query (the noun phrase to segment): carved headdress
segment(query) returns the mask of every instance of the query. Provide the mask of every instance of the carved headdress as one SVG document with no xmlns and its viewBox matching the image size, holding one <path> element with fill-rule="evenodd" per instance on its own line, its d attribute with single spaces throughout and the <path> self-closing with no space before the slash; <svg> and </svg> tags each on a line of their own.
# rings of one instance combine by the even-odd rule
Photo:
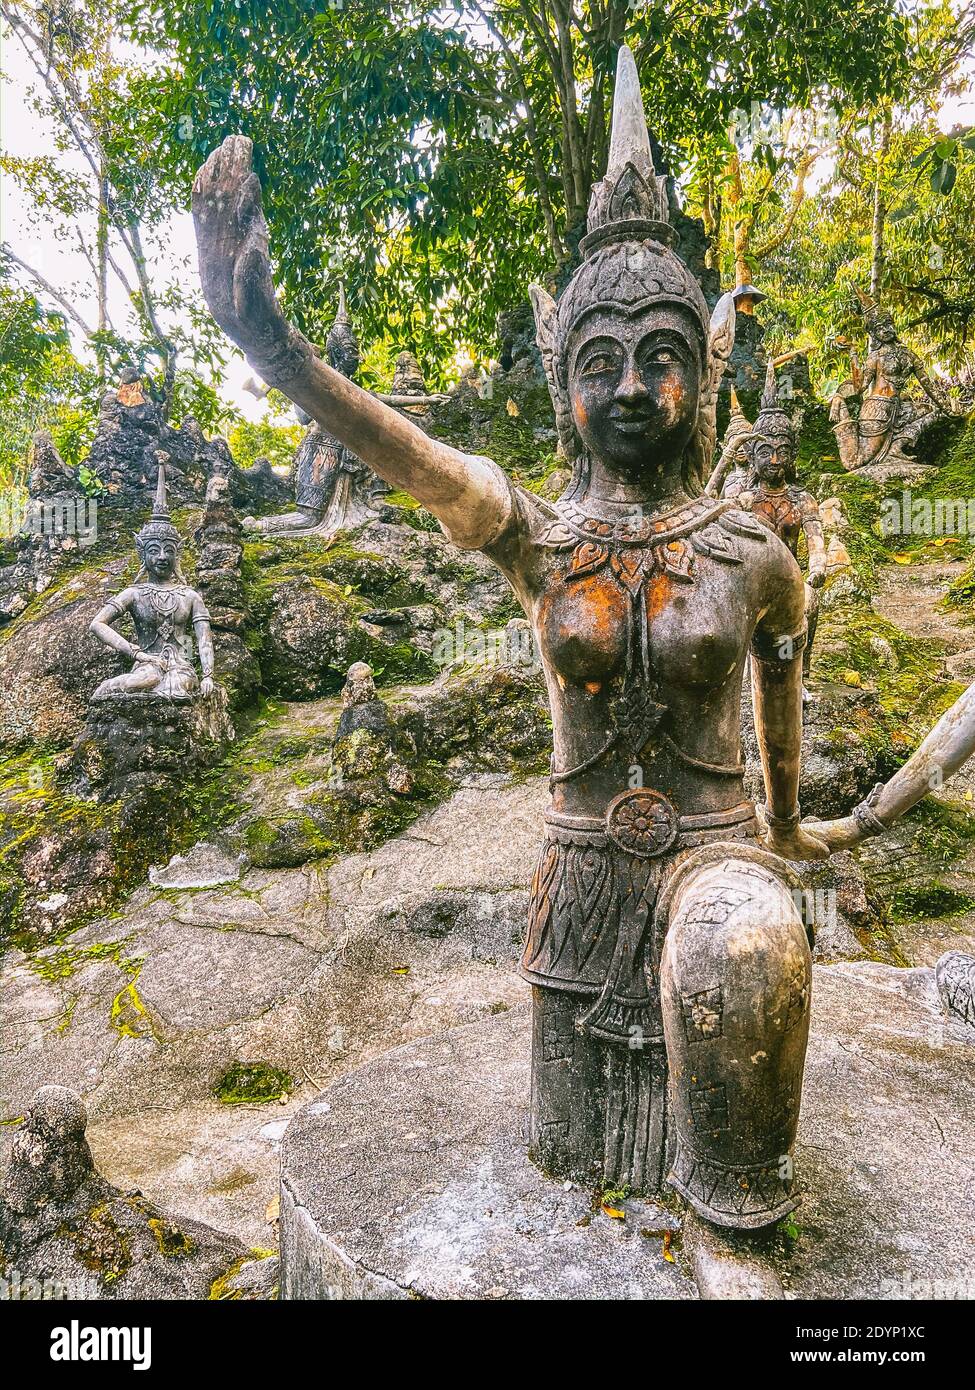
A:
<svg viewBox="0 0 975 1390">
<path fill-rule="evenodd" d="M 146 547 L 153 540 L 171 542 L 177 547 L 177 557 L 183 548 L 184 542 L 179 532 L 171 522 L 166 493 L 165 468 L 165 456 L 159 453 L 158 461 L 157 485 L 150 519 L 135 535 L 135 543 L 142 566 L 140 577 L 144 572 L 144 560 Z M 176 573 L 178 578 L 182 578 L 177 558 Z"/>
<path fill-rule="evenodd" d="M 339 282 L 339 303 L 336 316 L 326 338 L 326 354 L 331 366 L 348 378 L 353 378 L 360 364 L 360 351 L 358 342 L 348 316 L 344 282 Z"/>
<path fill-rule="evenodd" d="M 796 433 L 794 421 L 790 414 L 784 407 L 779 397 L 776 375 L 775 362 L 771 359 L 767 365 L 765 383 L 760 402 L 760 409 L 753 427 L 754 435 L 786 435 L 795 443 Z"/>
<path fill-rule="evenodd" d="M 733 345 L 735 313 L 731 295 L 723 295 L 711 317 L 700 284 L 673 249 L 676 237 L 669 223 L 666 181 L 654 168 L 637 70 L 632 51 L 625 45 L 619 50 L 607 174 L 593 189 L 588 212 L 587 233 L 579 245 L 584 258 L 557 303 L 538 285 L 530 288 L 536 323 L 536 334 L 551 393 L 563 452 L 575 463 L 573 491 L 583 483 L 587 465 L 571 414 L 566 351 L 570 332 L 583 315 L 600 306 L 612 306 L 631 312 L 653 303 L 681 310 L 692 325 L 702 361 L 702 387 L 697 428 L 690 444 L 685 470 L 688 488 L 700 492 L 714 448 L 717 387 Z"/>
<path fill-rule="evenodd" d="M 857 288 L 856 293 L 859 300 L 869 337 L 873 339 L 878 328 L 886 328 L 896 335 L 896 329 L 892 315 L 879 304 L 869 295 Z"/>
<path fill-rule="evenodd" d="M 795 419 L 785 408 L 779 396 L 775 360 L 768 360 L 765 383 L 760 403 L 760 408 L 753 427 L 752 438 L 745 447 L 748 454 L 754 449 L 756 441 L 763 437 L 787 438 L 790 442 L 794 453 L 797 442 L 797 433 Z M 786 479 L 790 484 L 796 481 L 796 470 L 794 461 L 785 468 Z M 757 475 L 753 471 L 751 476 L 754 480 Z"/>
</svg>

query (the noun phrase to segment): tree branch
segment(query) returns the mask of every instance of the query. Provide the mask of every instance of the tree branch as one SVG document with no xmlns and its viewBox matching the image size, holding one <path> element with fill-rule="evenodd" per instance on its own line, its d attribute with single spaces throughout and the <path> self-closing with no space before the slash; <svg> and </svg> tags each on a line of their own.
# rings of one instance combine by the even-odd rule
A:
<svg viewBox="0 0 975 1390">
<path fill-rule="evenodd" d="M 68 300 L 35 269 L 14 253 L 7 244 L 3 242 L 2 249 L 2 254 L 32 277 L 36 284 L 56 302 L 89 339 L 93 336 L 94 331 L 81 317 Z"/>
</svg>

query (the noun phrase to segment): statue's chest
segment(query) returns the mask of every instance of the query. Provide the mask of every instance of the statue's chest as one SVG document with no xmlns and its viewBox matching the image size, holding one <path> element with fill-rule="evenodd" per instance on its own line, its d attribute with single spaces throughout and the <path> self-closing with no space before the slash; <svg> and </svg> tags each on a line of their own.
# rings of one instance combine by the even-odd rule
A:
<svg viewBox="0 0 975 1390">
<path fill-rule="evenodd" d="M 644 677 L 673 686 L 709 686 L 722 683 L 739 658 L 745 636 L 740 587 L 726 567 L 695 551 L 689 540 L 679 540 L 659 548 L 616 547 L 583 542 L 552 568 L 536 611 L 536 626 L 544 662 L 561 687 L 580 686 L 594 694 L 616 678 L 639 681 Z"/>
<path fill-rule="evenodd" d="M 882 350 L 876 354 L 881 376 L 891 388 L 897 391 L 903 390 L 913 373 L 913 364 L 909 353 L 900 347 L 889 347 Z"/>
<path fill-rule="evenodd" d="M 797 550 L 799 537 L 802 527 L 802 516 L 798 505 L 787 492 L 771 493 L 760 491 L 755 494 L 752 504 L 752 512 L 770 528 L 788 547 L 794 554 Z"/>
<path fill-rule="evenodd" d="M 162 586 L 144 585 L 140 589 L 133 607 L 133 618 L 139 631 L 159 638 L 164 641 L 180 635 L 185 631 L 190 612 L 190 598 L 187 590 Z"/>
</svg>

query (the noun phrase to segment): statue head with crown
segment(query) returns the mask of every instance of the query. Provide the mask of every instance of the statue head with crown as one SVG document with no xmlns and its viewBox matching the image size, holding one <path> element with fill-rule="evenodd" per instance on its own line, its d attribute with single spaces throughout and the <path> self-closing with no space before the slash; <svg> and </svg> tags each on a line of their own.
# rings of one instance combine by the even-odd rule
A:
<svg viewBox="0 0 975 1390">
<path fill-rule="evenodd" d="M 774 361 L 769 361 L 758 415 L 752 428 L 751 438 L 743 445 L 749 466 L 750 484 L 763 483 L 770 487 L 776 488 L 795 481 L 796 432 L 793 420 L 779 398 Z"/>
<path fill-rule="evenodd" d="M 116 696 L 184 701 L 213 693 L 214 650 L 209 615 L 201 596 L 186 583 L 179 564 L 184 543 L 170 516 L 166 495 L 166 455 L 160 452 L 155 497 L 150 519 L 134 536 L 140 567 L 133 583 L 102 607 L 90 624 L 91 630 L 103 643 L 134 661 L 130 672 L 104 680 L 91 696 L 94 701 Z M 114 625 L 126 612 L 131 618 L 137 639 L 133 645 Z M 202 682 L 197 675 L 192 659 L 191 628 L 194 635 L 202 669 Z"/>
<path fill-rule="evenodd" d="M 712 317 L 698 282 L 674 249 L 676 238 L 670 225 L 666 180 L 654 170 L 635 59 L 625 46 L 619 54 L 607 175 L 593 187 L 588 213 L 588 230 L 579 247 L 585 257 L 557 303 L 539 286 L 530 287 L 538 340 L 554 404 L 561 445 L 574 467 L 571 495 L 614 487 L 658 497 L 668 492 L 700 493 L 714 446 L 717 386 L 733 344 L 735 313 L 732 294 L 721 297 Z"/>
</svg>

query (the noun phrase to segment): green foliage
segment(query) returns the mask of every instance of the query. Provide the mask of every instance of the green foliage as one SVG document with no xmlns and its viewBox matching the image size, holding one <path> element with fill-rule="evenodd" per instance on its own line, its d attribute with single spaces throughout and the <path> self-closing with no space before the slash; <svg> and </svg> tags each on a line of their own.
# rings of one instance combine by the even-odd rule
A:
<svg viewBox="0 0 975 1390">
<path fill-rule="evenodd" d="M 62 316 L 45 312 L 34 295 L 0 277 L 0 489 L 24 485 L 31 438 L 37 429 L 48 429 L 65 462 L 74 467 L 86 454 L 93 434 L 96 385 L 94 375 L 73 357 Z"/>
<path fill-rule="evenodd" d="M 162 114 L 153 142 L 162 178 L 185 199 L 198 164 L 230 132 L 253 138 L 281 285 L 292 316 L 319 341 L 332 314 L 340 271 L 349 282 L 351 307 L 368 341 L 384 340 L 415 351 L 431 384 L 441 382 L 458 347 L 492 350 L 498 311 L 523 301 L 526 284 L 547 264 L 563 264 L 578 239 L 591 184 L 605 167 L 612 74 L 619 42 L 625 35 L 638 53 L 651 125 L 668 155 L 691 158 L 753 100 L 781 106 L 821 99 L 875 100 L 895 85 L 906 53 L 905 24 L 892 0 L 854 0 L 842 7 L 788 0 L 669 0 L 649 6 L 565 5 L 562 43 L 552 40 L 548 10 L 507 0 L 442 8 L 438 0 L 347 0 L 341 7 L 326 0 L 195 0 L 132 0 L 124 7 L 134 35 L 158 51 L 161 65 L 144 77 L 136 105 Z"/>
<path fill-rule="evenodd" d="M 296 422 L 284 423 L 267 416 L 255 423 L 240 416 L 228 430 L 227 441 L 235 461 L 242 468 L 250 467 L 261 457 L 266 457 L 273 466 L 290 467 L 304 431 Z"/>
</svg>

